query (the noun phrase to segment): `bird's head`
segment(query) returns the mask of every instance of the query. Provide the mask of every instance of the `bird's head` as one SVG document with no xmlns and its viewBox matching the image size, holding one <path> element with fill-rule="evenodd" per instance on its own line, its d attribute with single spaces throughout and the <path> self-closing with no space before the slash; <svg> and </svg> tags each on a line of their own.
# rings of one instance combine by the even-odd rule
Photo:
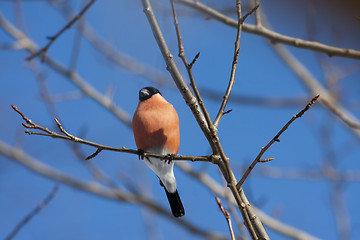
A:
<svg viewBox="0 0 360 240">
<path fill-rule="evenodd" d="M 158 93 L 161 95 L 160 91 L 157 89 L 153 87 L 144 87 L 146 88 L 142 88 L 139 92 L 139 99 L 140 101 L 144 101 L 150 98 L 154 95 Z"/>
</svg>

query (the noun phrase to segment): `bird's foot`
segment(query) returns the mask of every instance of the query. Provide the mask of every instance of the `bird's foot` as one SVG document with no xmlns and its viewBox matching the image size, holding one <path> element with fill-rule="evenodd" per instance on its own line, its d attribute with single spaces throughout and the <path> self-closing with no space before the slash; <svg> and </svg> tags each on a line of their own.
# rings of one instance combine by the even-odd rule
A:
<svg viewBox="0 0 360 240">
<path fill-rule="evenodd" d="M 170 162 L 173 161 L 175 156 L 175 154 L 169 154 L 164 158 L 165 162 L 167 162 L 168 164 L 172 163 Z"/>
<path fill-rule="evenodd" d="M 139 159 L 140 161 L 140 159 L 143 160 L 144 158 L 144 150 L 142 149 L 138 149 L 137 152 Z"/>
</svg>

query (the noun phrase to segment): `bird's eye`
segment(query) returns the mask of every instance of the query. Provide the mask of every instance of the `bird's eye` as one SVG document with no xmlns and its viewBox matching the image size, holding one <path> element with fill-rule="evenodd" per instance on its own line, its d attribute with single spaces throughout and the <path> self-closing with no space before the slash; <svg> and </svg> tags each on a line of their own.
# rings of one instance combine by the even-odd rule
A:
<svg viewBox="0 0 360 240">
<path fill-rule="evenodd" d="M 142 89 L 144 90 L 140 90 L 142 91 L 140 92 L 143 96 L 147 96 L 151 94 L 150 93 L 147 89 Z"/>
</svg>

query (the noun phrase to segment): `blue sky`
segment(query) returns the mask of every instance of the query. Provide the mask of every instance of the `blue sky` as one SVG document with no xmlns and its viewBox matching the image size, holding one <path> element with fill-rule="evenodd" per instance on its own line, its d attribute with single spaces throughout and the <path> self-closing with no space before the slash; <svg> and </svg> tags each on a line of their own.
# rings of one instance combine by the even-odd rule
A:
<svg viewBox="0 0 360 240">
<path fill-rule="evenodd" d="M 167 219 L 155 216 L 139 206 L 106 199 L 60 184 L 59 190 L 52 202 L 17 234 L 18 239 L 148 239 L 145 222 L 150 221 L 160 239 L 200 239 Z M 55 129 L 54 123 L 41 97 L 37 80 L 28 63 L 23 59 L 30 54 L 21 50 L 0 50 L 0 77 L 2 84 L 0 91 L 0 140 L 12 145 L 21 146 L 27 154 L 47 164 L 82 180 L 91 181 L 92 177 L 84 163 L 76 158 L 68 143 L 61 140 L 23 134 L 21 119 L 9 106 L 14 104 L 36 123 Z M 280 143 L 275 143 L 263 157 L 275 157 L 274 161 L 261 165 L 284 169 L 321 170 L 325 163 L 330 163 L 337 169 L 359 171 L 359 139 L 325 109 L 317 104 L 300 119 L 296 120 L 282 136 Z M 256 168 L 244 185 L 244 189 L 250 201 L 266 213 L 322 239 L 338 239 L 333 206 L 331 202 L 331 180 L 277 179 L 262 176 Z M 113 102 L 132 116 L 137 105 L 139 88 L 151 85 L 159 88 L 165 98 L 175 106 L 180 118 L 181 141 L 179 155 L 205 155 L 210 153 L 210 147 L 177 89 L 155 85 L 145 78 L 113 64 L 91 46 L 86 39 L 82 39 L 76 71 L 90 84 L 102 93 L 113 90 Z M 206 20 L 195 12 L 178 5 L 180 27 L 186 54 L 189 61 L 200 51 L 200 57 L 192 69 L 199 88 L 224 93 L 229 80 L 236 30 L 214 20 Z M 100 37 L 113 45 L 115 49 L 159 71 L 171 81 L 162 57 L 154 39 L 139 1 L 98 1 L 86 13 L 85 18 Z M 260 150 L 303 105 L 281 108 L 235 103 L 230 100 L 227 108 L 234 111 L 224 116 L 219 125 L 219 137 L 238 179 Z M 239 60 L 233 95 L 256 97 L 288 99 L 298 98 L 310 100 L 313 96 L 299 79 L 277 56 L 266 40 L 258 36 L 242 33 Z M 7 236 L 13 227 L 49 193 L 56 183 L 1 155 L 0 157 L 0 238 Z M 89 98 L 82 98 L 56 102 L 55 106 L 62 124 L 70 133 L 98 143 L 119 147 L 136 148 L 131 130 L 112 114 Z M 123 179 L 128 179 L 162 206 L 167 207 L 167 201 L 155 175 L 134 155 L 110 152 L 103 152 L 90 162 L 104 171 L 122 187 L 126 185 Z M 178 188 L 186 211 L 185 219 L 201 227 L 229 236 L 226 223 L 214 200 L 214 194 L 179 169 L 175 168 Z M 20 8 L 27 35 L 41 47 L 47 43 L 46 37 L 54 34 L 67 23 L 60 12 L 45 1 L 23 1 L 19 9 L 10 1 L 0 1 L 0 13 L 16 26 L 23 28 L 15 14 Z M 354 68 L 354 73 L 343 78 L 334 85 L 344 106 L 359 118 L 359 109 L 349 107 L 359 103 L 359 61 L 316 55 L 307 50 L 288 48 L 325 86 L 329 84 L 318 60 L 322 59 L 332 65 L 331 69 L 339 72 Z M 282 1 L 277 5 L 264 2 L 262 6 L 275 30 L 281 33 L 307 39 L 305 15 L 308 5 L 298 3 L 292 8 Z M 356 35 L 351 35 L 350 19 L 344 18 L 341 9 L 331 23 L 324 21 L 330 16 L 316 17 L 314 24 L 319 30 L 316 36 L 320 42 L 348 48 L 358 48 Z M 45 76 L 49 94 L 59 96 L 80 91 L 70 81 L 37 60 L 33 60 Z M 168 1 L 152 1 L 161 27 L 173 56 L 177 55 L 177 41 Z M 350 218 L 352 239 L 359 234 L 359 182 L 350 182 L 343 185 L 344 199 Z M 49 49 L 48 55 L 65 66 L 70 65 L 76 30 L 72 28 L 61 36 Z M 205 171 L 220 183 L 224 183 L 216 167 L 208 163 L 189 163 L 196 169 Z M 203 97 L 212 119 L 216 116 L 220 102 Z M 222 4 L 211 1 L 203 2 L 220 10 L 230 6 L 230 1 Z M 0 43 L 10 43 L 14 40 L 0 29 Z M 85 146 L 79 146 L 84 155 L 91 155 L 95 149 Z M 268 233 L 274 239 L 288 239 L 269 229 Z M 72 1 L 71 6 L 78 12 L 81 6 L 80 1 Z M 181 60 L 176 58 L 181 73 L 187 79 Z M 344 28 L 337 27 L 336 20 L 343 23 Z M 335 31 L 339 39 L 332 40 Z M 329 5 L 323 12 L 332 10 Z"/>
</svg>

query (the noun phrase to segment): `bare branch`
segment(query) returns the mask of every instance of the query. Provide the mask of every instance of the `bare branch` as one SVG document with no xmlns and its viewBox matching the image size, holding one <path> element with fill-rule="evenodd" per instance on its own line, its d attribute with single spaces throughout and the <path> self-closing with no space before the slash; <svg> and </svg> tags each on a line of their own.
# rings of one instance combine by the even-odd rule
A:
<svg viewBox="0 0 360 240">
<path fill-rule="evenodd" d="M 190 70 L 195 62 L 196 62 L 200 55 L 200 52 L 198 52 L 192 61 L 189 65 Z"/>
<path fill-rule="evenodd" d="M 30 56 L 25 59 L 28 61 L 29 61 L 38 56 L 42 54 L 42 59 L 43 63 L 46 59 L 47 57 L 47 52 L 49 48 L 60 35 L 68 29 L 82 17 L 82 16 L 96 0 L 90 0 L 88 4 L 80 11 L 78 15 L 77 15 L 67 24 L 58 32 L 53 36 L 49 37 L 47 37 L 49 40 L 48 44 L 46 46 L 34 53 Z"/>
<path fill-rule="evenodd" d="M 235 82 L 235 75 L 237 66 L 237 62 L 239 53 L 240 43 L 242 28 L 242 24 L 245 19 L 242 18 L 241 7 L 241 3 L 240 1 L 236 1 L 237 17 L 238 15 L 237 24 L 237 33 L 235 43 L 235 47 L 231 71 L 230 78 L 226 92 L 217 115 L 213 123 L 216 128 L 218 128 L 219 123 L 225 111 L 225 108 L 229 99 L 232 88 Z"/>
<path fill-rule="evenodd" d="M 58 190 L 59 186 L 57 185 L 55 185 L 55 186 L 47 197 L 23 219 L 19 222 L 10 234 L 4 239 L 9 240 L 13 239 L 20 230 L 36 215 L 44 208 L 48 205 L 50 201 L 54 198 Z"/>
<path fill-rule="evenodd" d="M 279 142 L 279 138 L 283 132 L 287 130 L 291 123 L 302 116 L 316 101 L 319 97 L 321 95 L 317 95 L 307 104 L 305 108 L 301 110 L 298 114 L 294 115 L 293 116 L 284 126 L 268 144 L 264 147 L 262 147 L 260 152 L 252 163 L 248 168 L 241 179 L 237 184 L 237 188 L 240 188 L 250 173 L 258 162 L 261 162 L 261 158 L 264 153 L 269 149 L 274 142 Z"/>
<path fill-rule="evenodd" d="M 142 205 L 149 210 L 157 213 L 169 220 L 178 224 L 188 231 L 203 237 L 216 240 L 225 240 L 226 238 L 217 234 L 203 230 L 194 224 L 189 222 L 183 218 L 174 218 L 168 210 L 157 204 L 151 199 L 143 195 L 130 193 L 121 190 L 117 188 L 106 187 L 96 182 L 91 181 L 87 182 L 84 181 L 57 170 L 48 165 L 47 165 L 28 155 L 21 150 L 11 147 L 2 141 L 0 141 L 0 153 L 8 158 L 21 164 L 36 173 L 57 181 L 59 181 L 69 186 L 85 192 L 116 201 Z"/>
<path fill-rule="evenodd" d="M 256 214 L 266 226 L 284 235 L 295 239 L 302 240 L 306 239 L 309 240 L 319 240 L 319 239 L 301 230 L 282 222 L 277 219 L 273 217 L 268 215 L 261 210 L 253 207 Z M 227 199 L 228 192 L 227 194 L 228 189 L 223 188 L 220 184 L 207 174 L 203 172 L 198 172 L 193 169 L 189 163 L 183 162 L 177 162 L 176 165 L 190 176 L 199 181 L 207 188 L 213 193 Z M 229 198 L 229 200 L 232 204 L 236 204 L 236 200 L 233 198 Z"/>
<path fill-rule="evenodd" d="M 360 171 L 335 171 L 330 168 L 321 170 L 313 170 L 289 169 L 285 169 L 273 167 L 265 166 L 267 167 L 260 167 L 253 173 L 270 178 L 280 179 L 299 180 L 305 180 L 309 181 L 320 180 L 342 181 L 345 182 L 360 182 Z"/>
<path fill-rule="evenodd" d="M 360 59 L 360 51 L 351 49 L 345 49 L 331 46 L 323 44 L 318 42 L 305 40 L 284 35 L 268 29 L 260 24 L 256 25 L 249 24 L 243 23 L 243 30 L 249 33 L 259 35 L 264 37 L 271 41 L 271 43 L 280 43 L 296 47 L 324 53 L 331 57 L 336 56 L 356 59 Z M 224 23 L 225 24 L 232 27 L 237 28 L 237 21 L 207 6 L 198 1 L 190 0 L 176 0 L 176 2 L 186 5 L 199 11 L 212 18 Z"/>
<path fill-rule="evenodd" d="M 212 133 L 216 130 L 214 130 L 210 116 L 207 110 L 199 92 L 194 79 L 192 71 L 192 67 L 195 62 L 198 58 L 200 54 L 201 53 L 198 53 L 190 64 L 189 64 L 185 55 L 184 47 L 182 43 L 182 39 L 179 28 L 178 23 L 176 12 L 174 4 L 174 0 L 171 0 L 172 11 L 173 13 L 174 23 L 177 35 L 179 52 L 178 56 L 181 58 L 187 70 L 190 81 L 190 85 L 192 88 L 204 116 L 210 131 Z"/>
<path fill-rule="evenodd" d="M 258 2 L 255 7 L 254 7 L 247 13 L 241 18 L 241 24 L 243 24 L 247 17 L 254 13 L 259 7 L 259 6 Z"/>
<path fill-rule="evenodd" d="M 167 66 L 167 69 L 170 73 L 176 85 L 183 97 L 186 103 L 191 110 L 196 120 L 208 141 L 210 144 L 212 141 L 211 135 L 208 127 L 207 122 L 197 102 L 197 99 L 195 98 L 186 84 L 177 67 L 174 61 L 173 56 L 170 51 L 162 34 L 150 4 L 149 0 L 142 0 L 143 9 L 146 16 L 150 25 L 150 26 Z M 217 151 L 213 143 L 211 146 L 214 153 L 218 152 Z"/>
<path fill-rule="evenodd" d="M 267 239 L 269 238 L 259 219 L 255 214 L 243 191 L 236 188 L 237 181 L 230 167 L 229 160 L 226 156 L 216 132 L 210 132 L 204 116 L 200 110 L 196 98 L 192 95 L 184 81 L 173 59 L 173 56 L 169 50 L 156 19 L 149 0 L 142 0 L 143 8 L 151 28 L 160 50 L 167 65 L 167 69 L 170 73 L 186 103 L 190 108 L 199 125 L 207 139 L 215 155 L 220 156 L 221 161 L 217 162 L 218 165 L 225 179 L 237 202 L 238 207 L 241 212 L 247 228 L 253 239 L 259 238 Z M 237 6 L 241 7 L 240 0 L 237 1 Z"/>
<path fill-rule="evenodd" d="M 308 101 L 304 98 L 284 98 L 272 97 L 254 96 L 240 95 L 233 92 L 229 101 L 233 104 L 247 104 L 249 105 L 260 106 L 278 108 L 291 108 L 304 106 Z M 210 90 L 212 89 L 201 87 L 203 88 L 199 88 L 202 95 L 203 96 L 212 100 L 217 101 L 221 100 L 223 96 L 219 91 L 215 90 Z"/>
<path fill-rule="evenodd" d="M 305 84 L 313 94 L 321 93 L 320 103 L 327 107 L 330 111 L 334 114 L 351 130 L 360 138 L 360 122 L 355 116 L 342 106 L 338 102 L 331 94 L 328 90 L 323 87 L 320 83 L 309 71 L 299 60 L 284 47 L 277 45 L 273 45 L 273 47 L 278 54 L 284 61 L 298 76 Z"/>
<path fill-rule="evenodd" d="M 102 150 L 103 149 L 99 148 L 95 151 L 97 152 L 95 152 L 91 155 L 85 158 L 85 160 L 89 160 L 97 156 Z"/>
<path fill-rule="evenodd" d="M 226 219 L 229 229 L 231 237 L 232 240 L 235 240 L 235 237 L 232 226 L 231 217 L 229 213 L 223 206 L 220 199 L 219 198 L 215 196 L 215 199 L 221 211 Z"/>
<path fill-rule="evenodd" d="M 120 148 L 115 147 L 107 146 L 89 141 L 76 137 L 70 134 L 65 130 L 57 119 L 55 119 L 57 125 L 63 134 L 60 134 L 52 131 L 33 122 L 28 118 L 15 106 L 11 105 L 14 110 L 20 115 L 21 115 L 23 119 L 27 124 L 23 124 L 24 128 L 34 129 L 42 132 L 35 132 L 27 130 L 25 132 L 30 135 L 37 135 L 46 136 L 54 138 L 66 140 L 94 147 L 98 149 L 95 153 L 88 157 L 86 160 L 90 159 L 96 156 L 100 151 L 104 150 L 120 152 L 138 155 L 138 151 L 130 149 L 124 147 Z M 173 160 L 177 160 L 200 161 L 204 161 L 216 163 L 218 159 L 215 155 L 205 156 L 191 156 L 177 155 L 179 156 L 174 156 Z M 166 160 L 168 155 L 155 154 L 151 153 L 144 152 L 144 157 L 152 157 L 161 159 Z"/>
<path fill-rule="evenodd" d="M 88 96 L 94 100 L 113 114 L 120 120 L 124 122 L 127 126 L 131 127 L 131 120 L 128 114 L 117 106 L 107 97 L 99 92 L 93 87 L 87 83 L 84 79 L 75 72 L 65 69 L 61 64 L 49 57 L 47 57 L 45 63 L 51 68 L 55 71 L 69 80 L 79 88 L 84 94 Z M 0 25 L 9 35 L 17 40 L 22 47 L 31 53 L 36 53 L 38 48 L 37 45 L 28 38 L 25 35 L 2 16 L 0 11 Z"/>
<path fill-rule="evenodd" d="M 274 158 L 268 158 L 266 159 L 259 159 L 259 162 L 263 163 L 268 162 L 274 160 Z M 274 140 L 276 141 L 275 138 Z"/>
<path fill-rule="evenodd" d="M 101 38 L 99 34 L 97 34 L 91 26 L 85 22 L 81 22 L 83 23 L 77 27 L 84 37 L 94 48 L 96 50 L 107 58 L 108 60 L 126 70 L 143 77 L 158 85 L 167 86 L 173 86 L 171 81 L 169 77 L 163 72 L 153 68 L 124 53 L 119 51 L 119 49 L 115 47 L 110 43 Z M 75 15 L 75 14 L 68 5 L 67 3 L 50 1 L 51 5 L 62 11 L 65 18 L 71 20 Z"/>
</svg>

